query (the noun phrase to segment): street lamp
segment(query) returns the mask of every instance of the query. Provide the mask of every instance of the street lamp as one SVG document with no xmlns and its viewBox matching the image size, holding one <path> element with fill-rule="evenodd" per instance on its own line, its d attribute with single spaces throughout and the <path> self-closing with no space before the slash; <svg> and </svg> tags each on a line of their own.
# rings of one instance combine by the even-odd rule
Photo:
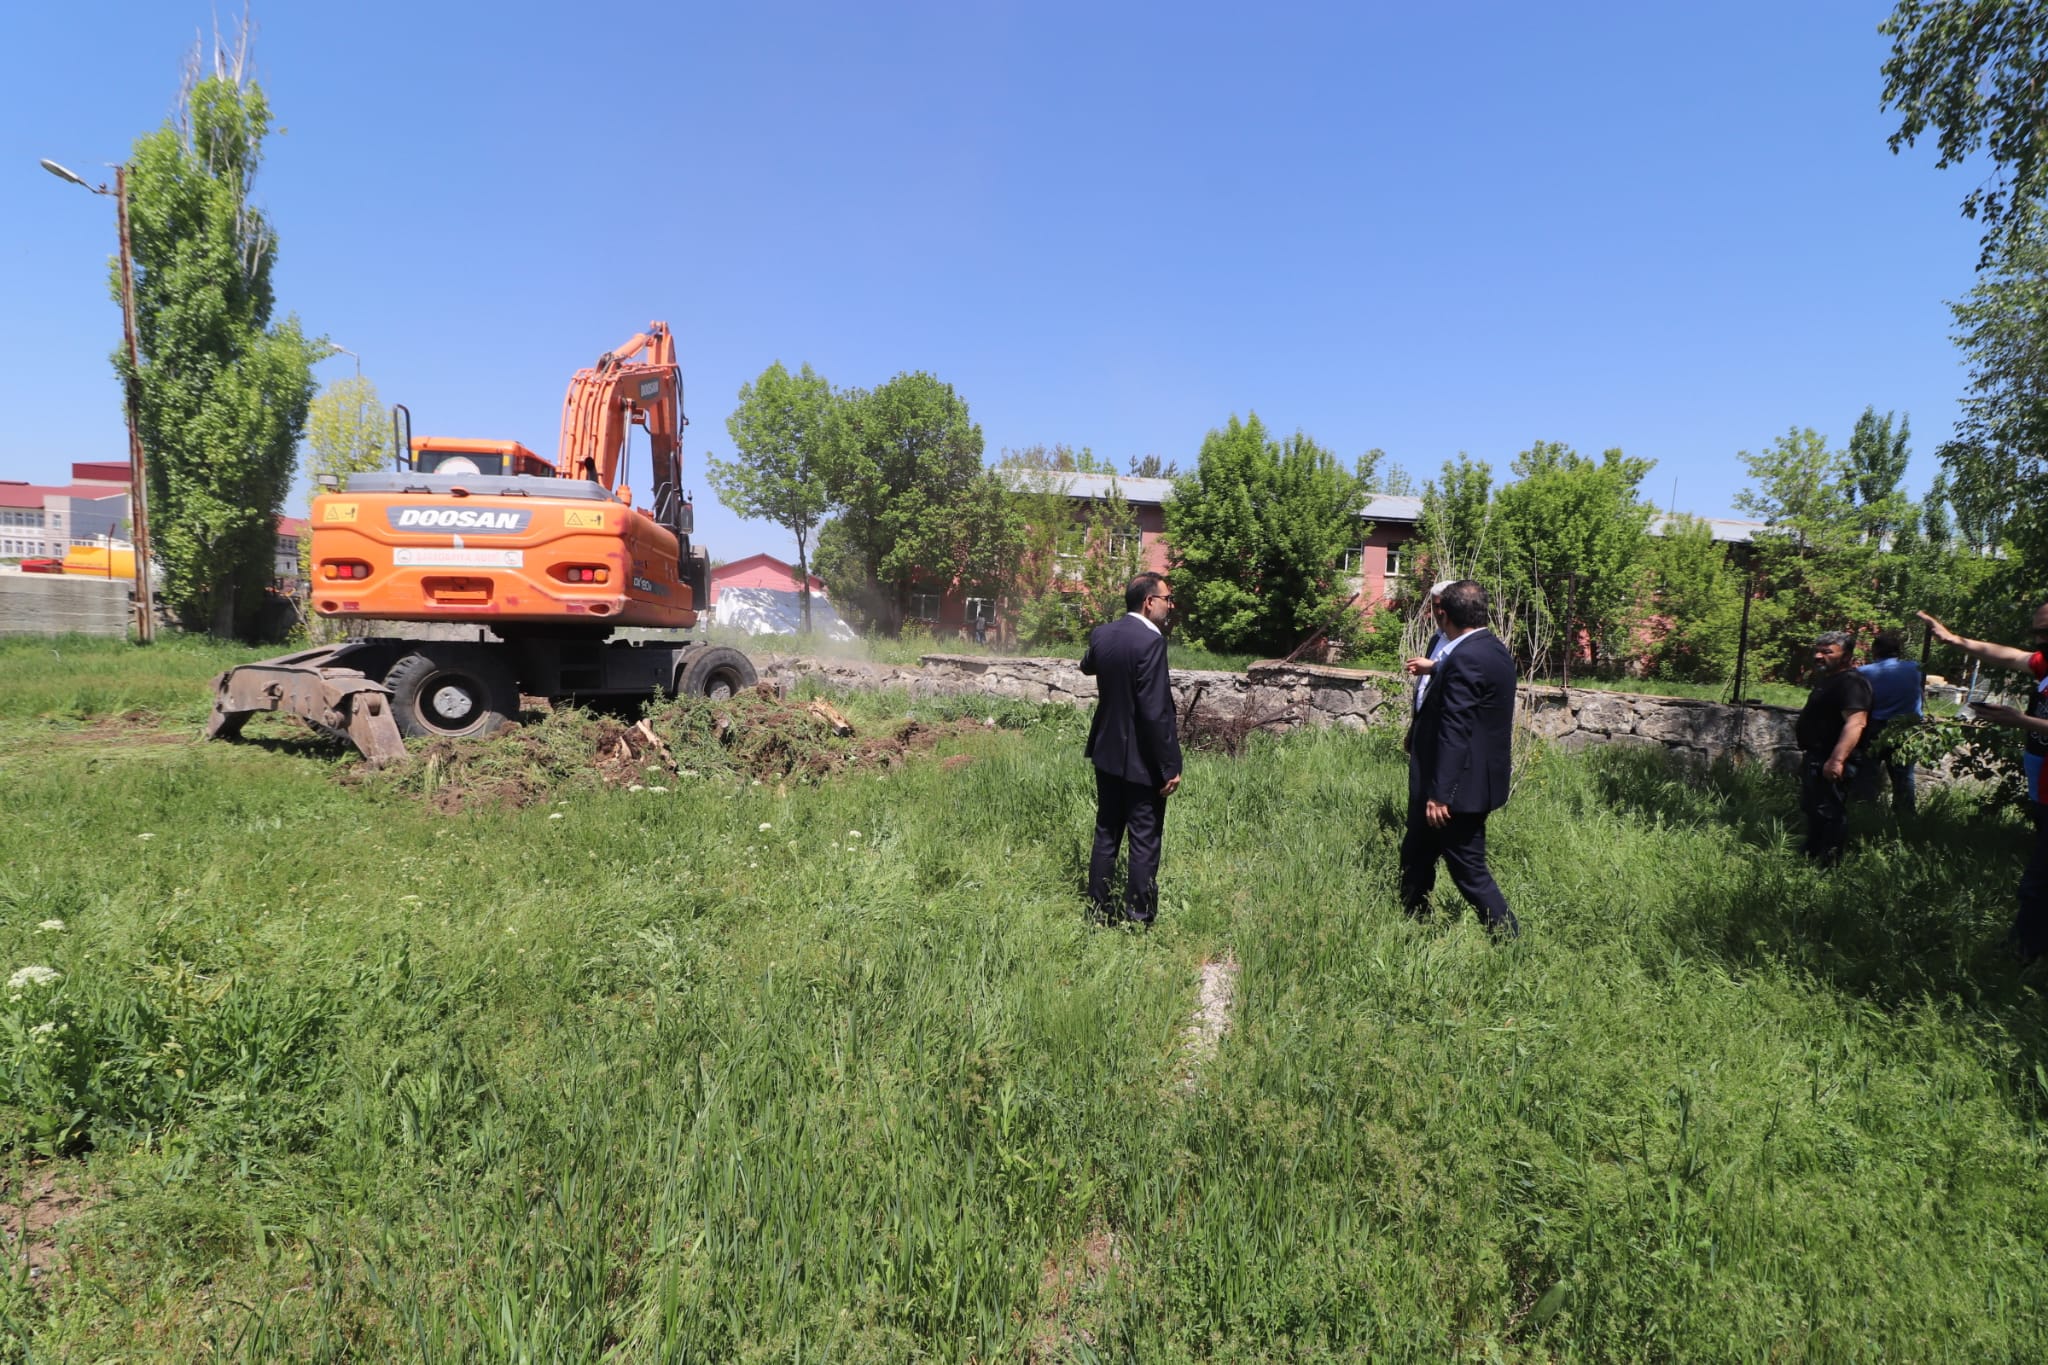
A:
<svg viewBox="0 0 2048 1365">
<path fill-rule="evenodd" d="M 145 644 L 153 642 L 154 628 L 144 455 L 138 428 L 138 386 L 140 366 L 134 321 L 135 310 L 125 165 L 115 165 L 115 187 L 111 190 L 104 184 L 95 186 L 60 164 L 44 158 L 39 164 L 49 173 L 101 196 L 111 194 L 116 200 L 121 270 L 124 337 L 131 366 L 124 387 L 131 474 L 131 513 L 135 566 L 135 590 L 138 614 L 138 639 Z"/>
<path fill-rule="evenodd" d="M 361 380 L 361 367 L 360 356 L 351 350 L 329 341 L 325 343 L 329 348 L 331 353 L 350 356 L 355 361 L 356 379 Z"/>
</svg>

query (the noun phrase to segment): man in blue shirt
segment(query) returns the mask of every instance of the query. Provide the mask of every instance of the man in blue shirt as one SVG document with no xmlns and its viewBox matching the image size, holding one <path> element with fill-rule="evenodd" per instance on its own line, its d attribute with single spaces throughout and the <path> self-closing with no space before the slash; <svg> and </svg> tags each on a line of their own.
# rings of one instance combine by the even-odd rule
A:
<svg viewBox="0 0 2048 1365">
<path fill-rule="evenodd" d="M 1915 813 L 1915 772 L 1913 763 L 1896 758 L 1896 748 L 1923 713 L 1924 680 L 1918 664 L 1902 658 L 1903 632 L 1893 629 L 1879 632 L 1872 644 L 1873 661 L 1858 668 L 1870 683 L 1873 700 L 1863 751 L 1872 759 L 1883 763 L 1892 790 L 1894 814 L 1909 818 Z"/>
</svg>

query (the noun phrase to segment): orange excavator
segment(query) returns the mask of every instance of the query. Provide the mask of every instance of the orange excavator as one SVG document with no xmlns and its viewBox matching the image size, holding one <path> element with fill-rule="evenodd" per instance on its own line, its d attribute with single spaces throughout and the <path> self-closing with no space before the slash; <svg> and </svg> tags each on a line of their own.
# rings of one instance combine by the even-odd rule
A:
<svg viewBox="0 0 2048 1365">
<path fill-rule="evenodd" d="M 727 696 L 756 682 L 755 669 L 739 650 L 644 632 L 688 630 L 708 606 L 708 556 L 691 544 L 694 505 L 681 488 L 682 391 L 672 334 L 656 322 L 572 377 L 564 403 L 559 453 L 552 466 L 519 442 L 411 436 L 409 411 L 394 408 L 394 469 L 350 476 L 347 487 L 316 495 L 311 514 L 312 607 L 319 617 L 393 624 L 394 631 L 232 668 L 217 678 L 208 738 L 233 738 L 251 715 L 283 711 L 348 738 L 375 764 L 402 758 L 405 737 L 490 734 L 516 714 L 521 694 L 564 700 L 627 700 L 665 694 Z M 651 495 L 639 506 L 627 481 L 635 429 L 645 432 Z M 621 628 L 642 628 L 641 639 L 612 638 Z"/>
</svg>

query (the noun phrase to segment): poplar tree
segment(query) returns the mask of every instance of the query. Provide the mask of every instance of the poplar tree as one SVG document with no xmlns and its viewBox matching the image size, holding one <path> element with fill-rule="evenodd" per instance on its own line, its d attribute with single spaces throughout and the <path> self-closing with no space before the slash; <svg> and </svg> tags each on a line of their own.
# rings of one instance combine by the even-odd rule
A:
<svg viewBox="0 0 2048 1365">
<path fill-rule="evenodd" d="M 275 523 L 288 495 L 313 388 L 312 365 L 325 351 L 304 335 L 295 317 L 272 324 L 276 233 L 249 197 L 272 116 L 261 88 L 249 75 L 246 28 L 231 53 L 217 41 L 209 74 L 195 51 L 176 118 L 134 144 L 128 181 L 138 340 L 142 361 L 136 383 L 138 424 L 145 451 L 154 548 L 162 567 L 160 599 L 188 623 L 223 635 L 247 630 L 259 616 L 274 569 Z M 125 381 L 131 378 L 125 352 L 114 359 Z M 111 284 L 119 298 L 118 263 Z"/>
</svg>

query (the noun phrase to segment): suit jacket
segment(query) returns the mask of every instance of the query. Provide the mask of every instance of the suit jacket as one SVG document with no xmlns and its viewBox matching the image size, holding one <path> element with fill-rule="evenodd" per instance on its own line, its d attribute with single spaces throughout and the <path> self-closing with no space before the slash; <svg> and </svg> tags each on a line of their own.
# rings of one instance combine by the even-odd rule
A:
<svg viewBox="0 0 2048 1365">
<path fill-rule="evenodd" d="M 1454 813 L 1487 813 L 1502 807 L 1508 799 L 1512 721 L 1518 679 L 1512 657 L 1499 639 L 1482 627 L 1437 663 L 1410 732 L 1410 799 L 1441 801 Z"/>
<path fill-rule="evenodd" d="M 1097 677 L 1098 697 L 1085 752 L 1097 768 L 1122 780 L 1158 788 L 1182 771 L 1182 762 L 1164 638 L 1141 619 L 1128 615 L 1094 629 L 1080 665 L 1082 673 Z"/>
</svg>

